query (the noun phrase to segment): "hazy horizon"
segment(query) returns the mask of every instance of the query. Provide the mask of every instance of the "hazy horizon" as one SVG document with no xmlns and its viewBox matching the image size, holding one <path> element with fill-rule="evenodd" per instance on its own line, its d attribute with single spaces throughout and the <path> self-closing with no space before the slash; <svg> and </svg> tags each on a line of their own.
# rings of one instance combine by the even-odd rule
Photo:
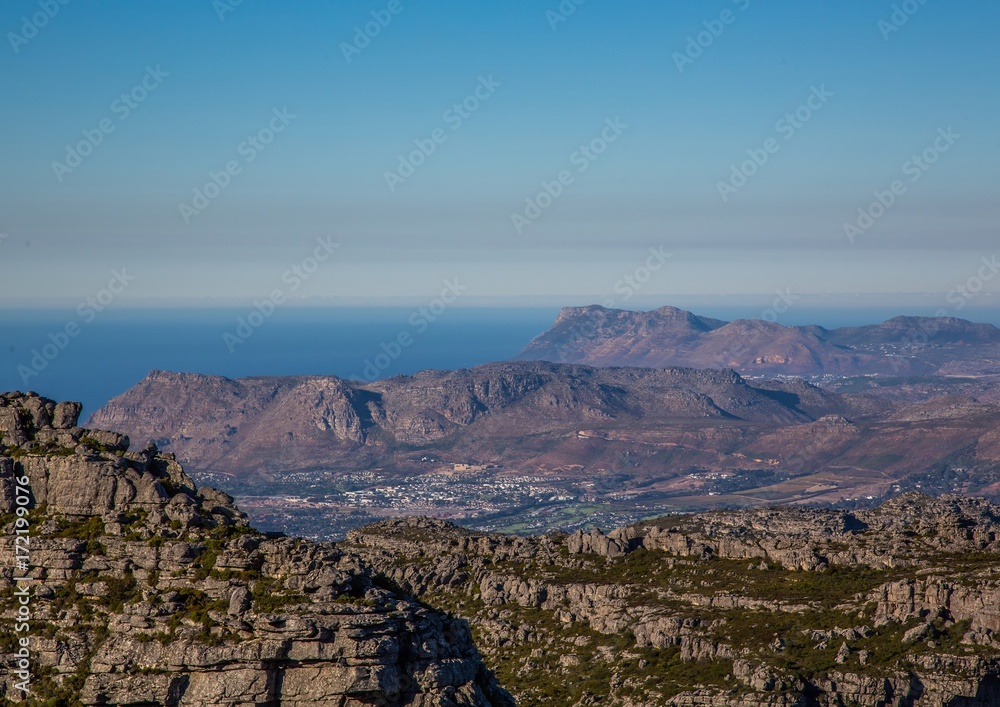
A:
<svg viewBox="0 0 1000 707">
<path fill-rule="evenodd" d="M 332 8 L 316 1 L 284 6 L 230 2 L 167 6 L 57 3 L 55 15 L 38 22 L 36 4 L 4 5 L 0 18 L 9 45 L 0 54 L 4 88 L 28 108 L 0 114 L 6 149 L 0 185 L 0 262 L 3 306 L 78 301 L 100 290 L 116 268 L 134 278 L 114 303 L 180 304 L 200 299 L 250 302 L 269 293 L 326 242 L 323 260 L 290 296 L 335 297 L 373 304 L 433 297 L 447 278 L 470 283 L 464 295 L 502 304 L 606 296 L 657 249 L 671 257 L 642 287 L 642 296 L 662 299 L 723 293 L 764 296 L 788 288 L 799 294 L 946 293 L 976 276 L 984 259 L 995 261 L 1000 132 L 994 77 L 1000 50 L 990 38 L 1000 7 L 915 3 L 903 14 L 891 3 L 826 6 L 732 0 L 677 5 L 514 2 L 495 7 L 451 2 L 431 8 L 404 0 Z M 993 277 L 981 283 L 976 296 L 998 291 Z"/>
<path fill-rule="evenodd" d="M 999 3 L 602 0 L 357 0 L 353 2 L 10 0 L 0 7 L 0 431 L 0 516 L 10 540 L 0 583 L 9 628 L 2 704 L 582 706 L 1000 704 L 1000 198 Z"/>
</svg>

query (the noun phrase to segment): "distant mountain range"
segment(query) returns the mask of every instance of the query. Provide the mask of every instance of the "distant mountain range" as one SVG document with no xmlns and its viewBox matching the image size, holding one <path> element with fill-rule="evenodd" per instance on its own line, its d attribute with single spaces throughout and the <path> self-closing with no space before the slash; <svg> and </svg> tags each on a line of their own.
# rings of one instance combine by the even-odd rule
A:
<svg viewBox="0 0 1000 707">
<path fill-rule="evenodd" d="M 157 371 L 93 415 L 88 424 L 127 433 L 137 444 L 152 440 L 190 466 L 196 477 L 241 495 L 263 498 L 287 520 L 291 503 L 349 529 L 377 517 L 440 512 L 452 518 L 493 518 L 491 528 L 518 528 L 522 518 L 531 518 L 530 531 L 586 523 L 587 514 L 603 513 L 614 523 L 656 512 L 791 502 L 863 504 L 908 490 L 972 493 L 1000 497 L 1000 404 L 956 396 L 913 402 L 827 391 L 799 380 L 746 380 L 731 370 L 604 368 L 542 362 L 504 362 L 455 371 L 430 371 L 367 383 L 330 377 L 229 378 Z M 295 524 L 278 527 L 303 533 Z M 354 511 L 364 516 L 347 523 Z"/>
<path fill-rule="evenodd" d="M 700 316 L 670 306 L 647 312 L 612 309 L 596 306 L 564 308 L 551 328 L 532 341 L 516 358 L 602 366 L 732 368 L 744 374 L 808 376 L 830 374 L 844 376 L 862 375 L 991 374 L 1000 373 L 1000 329 L 992 325 L 975 323 L 951 317 L 896 317 L 881 324 L 828 330 L 819 326 L 788 326 L 757 319 L 728 322 Z"/>
<path fill-rule="evenodd" d="M 196 469 L 232 472 L 242 476 L 315 467 L 358 468 L 391 464 L 405 468 L 426 449 L 447 448 L 456 463 L 471 459 L 510 461 L 542 452 L 552 437 L 575 436 L 580 427 L 649 424 L 655 421 L 742 422 L 784 425 L 805 423 L 827 414 L 864 415 L 880 409 L 868 398 L 830 394 L 812 386 L 780 382 L 753 388 L 735 372 L 682 369 L 598 368 L 540 362 L 504 362 L 455 371 L 429 371 L 367 383 L 331 377 L 258 377 L 233 380 L 217 376 L 156 371 L 91 416 L 90 423 L 120 430 L 137 440 L 152 441 L 177 454 Z"/>
<path fill-rule="evenodd" d="M 639 313 L 594 306 L 564 309 L 553 326 L 524 349 L 521 359 L 453 371 L 428 371 L 371 382 L 324 376 L 256 377 L 233 380 L 217 376 L 156 371 L 91 416 L 89 425 L 124 432 L 140 444 L 150 440 L 188 464 L 198 479 L 241 496 L 249 516 L 274 529 L 335 536 L 376 518 L 427 513 L 478 523 L 483 529 L 525 532 L 581 527 L 595 517 L 609 524 L 625 524 L 657 512 L 780 502 L 864 505 L 906 491 L 977 493 L 1000 499 L 1000 328 L 952 318 L 897 317 L 879 325 L 828 330 L 818 326 L 790 327 L 758 320 L 720 321 L 670 307 Z"/>
</svg>

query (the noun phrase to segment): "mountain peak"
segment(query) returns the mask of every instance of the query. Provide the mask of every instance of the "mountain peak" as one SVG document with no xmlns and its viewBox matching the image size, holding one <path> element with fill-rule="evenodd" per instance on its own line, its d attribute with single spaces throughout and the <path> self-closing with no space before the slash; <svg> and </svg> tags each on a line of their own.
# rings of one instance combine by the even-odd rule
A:
<svg viewBox="0 0 1000 707">
<path fill-rule="evenodd" d="M 731 367 L 743 373 L 762 375 L 864 375 L 868 374 L 915 375 L 932 373 L 955 356 L 957 350 L 959 357 L 977 356 L 977 351 L 969 346 L 1000 346 L 1000 329 L 989 324 L 979 324 L 952 317 L 897 316 L 881 324 L 828 330 L 820 326 L 794 326 L 761 319 L 741 319 L 729 322 L 703 317 L 669 305 L 650 311 L 611 310 L 594 305 L 563 309 L 551 328 L 531 341 L 517 357 L 521 360 L 546 360 L 604 366 L 624 366 L 717 368 Z M 889 356 L 883 345 L 906 346 L 925 343 L 953 348 L 949 355 Z M 982 361 L 994 360 L 996 355 L 983 352 Z"/>
</svg>

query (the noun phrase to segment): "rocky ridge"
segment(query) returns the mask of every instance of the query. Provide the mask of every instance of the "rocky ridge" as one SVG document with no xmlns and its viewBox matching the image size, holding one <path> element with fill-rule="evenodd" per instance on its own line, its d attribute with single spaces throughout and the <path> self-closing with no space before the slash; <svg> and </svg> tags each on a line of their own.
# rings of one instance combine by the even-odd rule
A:
<svg viewBox="0 0 1000 707">
<path fill-rule="evenodd" d="M 613 309 L 595 306 L 563 308 L 551 328 L 531 341 L 516 358 L 604 366 L 688 366 L 698 368 L 733 368 L 743 374 L 770 375 L 823 375 L 855 376 L 875 374 L 901 376 L 929 374 L 958 367 L 966 372 L 997 375 L 996 355 L 1000 345 L 1000 328 L 951 317 L 896 317 L 881 324 L 828 330 L 819 326 L 787 326 L 759 318 L 727 322 L 703 317 L 669 306 L 647 312 Z"/>
<path fill-rule="evenodd" d="M 258 474 L 314 468 L 354 469 L 379 466 L 420 469 L 418 450 L 442 447 L 453 449 L 456 462 L 470 458 L 494 461 L 514 444 L 538 455 L 551 448 L 552 441 L 575 437 L 580 429 L 662 421 L 707 423 L 737 421 L 793 426 L 830 413 L 866 417 L 885 408 L 864 396 L 832 395 L 804 383 L 769 381 L 756 386 L 729 370 L 598 368 L 533 362 L 507 362 L 456 371 L 428 371 L 367 383 L 328 376 L 256 377 L 235 380 L 214 376 L 156 371 L 94 414 L 88 424 L 123 431 L 137 439 L 152 440 L 181 457 L 197 471 L 219 471 L 243 479 Z"/>
<path fill-rule="evenodd" d="M 748 380 L 731 370 L 606 368 L 536 362 L 506 362 L 455 371 L 429 371 L 368 383 L 320 376 L 238 379 L 156 371 L 93 415 L 92 422 L 178 454 L 193 477 L 247 499 L 245 508 L 262 527 L 299 534 L 339 539 L 349 530 L 395 514 L 426 515 L 449 512 L 486 530 L 537 533 L 596 521 L 610 528 L 658 513 L 779 503 L 870 505 L 908 490 L 1000 498 L 1000 403 L 957 396 L 935 397 L 915 403 L 827 391 L 801 380 Z"/>
<path fill-rule="evenodd" d="M 37 580 L 32 628 L 35 696 L 41 704 L 226 705 L 515 705 L 717 706 L 872 705 L 983 707 L 1000 703 L 1000 508 L 978 498 L 905 494 L 873 509 L 850 512 L 781 507 L 670 516 L 612 530 L 520 537 L 474 532 L 428 517 L 386 521 L 353 532 L 343 544 L 313 543 L 256 533 L 225 493 L 196 486 L 173 457 L 150 446 L 132 453 L 126 436 L 77 428 L 78 407 L 28 395 L 0 396 L 0 499 L 7 538 L 17 531 L 18 482 L 31 481 L 31 573 Z M 13 542 L 5 543 L 0 594 L 8 627 L 16 613 Z M 13 678 L 5 677 L 0 699 L 17 699 Z M 10 656 L 16 648 L 8 632 L 3 652 Z M 836 415 L 819 420 L 825 425 L 844 426 Z M 513 697 L 498 686 L 492 668 Z"/>
<path fill-rule="evenodd" d="M 985 706 L 1000 704 L 1000 508 L 980 499 L 950 496 L 935 499 L 910 492 L 872 510 L 853 513 L 795 508 L 768 508 L 667 517 L 603 533 L 598 530 L 523 538 L 477 533 L 431 519 L 391 520 L 351 532 L 343 546 L 362 555 L 405 589 L 470 621 L 478 647 L 522 705 L 783 705 L 942 705 Z"/>
<path fill-rule="evenodd" d="M 377 575 L 356 555 L 334 545 L 265 535 L 252 529 L 229 495 L 208 487 L 198 488 L 173 457 L 151 446 L 131 452 L 126 435 L 77 427 L 80 405 L 20 394 L 0 395 L 0 521 L 5 533 L 0 559 L 0 605 L 4 618 L 3 649 L 7 669 L 0 687 L 0 701 L 14 704 L 24 699 L 15 670 L 18 639 L 30 634 L 31 703 L 50 705 L 180 705 L 193 707 L 406 705 L 446 707 L 496 707 L 514 704 L 481 663 L 465 622 L 422 605 Z M 26 526 L 29 537 L 28 581 L 14 582 L 26 570 L 16 569 L 14 536 Z M 15 592 L 31 585 L 29 631 L 14 632 L 19 603 Z M 17 514 L 26 499 L 31 512 Z"/>
<path fill-rule="evenodd" d="M 872 402 L 849 396 L 827 395 L 815 387 L 768 381 L 768 388 L 758 389 L 731 371 L 681 369 L 607 369 L 533 362 L 506 362 L 455 371 L 428 371 L 367 383 L 324 376 L 228 379 L 222 377 L 157 371 L 95 413 L 88 424 L 109 429 L 123 429 L 137 438 L 158 440 L 201 469 L 268 469 L 277 449 L 301 468 L 313 463 L 329 464 L 338 451 L 350 450 L 353 467 L 402 446 L 420 447 L 451 439 L 474 451 L 483 438 L 515 438 L 564 431 L 567 427 L 664 418 L 702 420 L 744 420 L 791 424 L 830 412 L 861 414 L 875 410 Z M 801 388 L 783 399 L 778 395 L 789 385 Z"/>
</svg>

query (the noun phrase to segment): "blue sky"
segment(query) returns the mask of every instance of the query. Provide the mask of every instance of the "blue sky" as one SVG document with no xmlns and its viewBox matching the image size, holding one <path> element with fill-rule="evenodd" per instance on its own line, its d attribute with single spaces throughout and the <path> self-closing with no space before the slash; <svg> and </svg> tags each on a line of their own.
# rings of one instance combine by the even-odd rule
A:
<svg viewBox="0 0 1000 707">
<path fill-rule="evenodd" d="M 269 292 L 285 270 L 307 259 L 320 235 L 341 245 L 296 295 L 371 304 L 432 296 L 449 277 L 469 283 L 468 301 L 571 303 L 598 301 L 645 262 L 649 248 L 664 247 L 673 257 L 641 290 L 650 303 L 698 295 L 762 295 L 789 288 L 796 293 L 896 296 L 946 292 L 974 275 L 997 246 L 1000 139 L 996 78 L 1000 64 L 997 4 L 911 0 L 905 24 L 893 25 L 893 2 L 619 2 L 587 0 L 557 22 L 560 2 L 356 1 L 339 3 L 212 0 L 118 2 L 10 1 L 0 9 L 1 161 L 0 185 L 0 304 L 16 306 L 79 302 L 105 285 L 113 268 L 125 268 L 136 278 L 121 297 L 124 304 L 240 303 Z M 897 180 L 905 186 L 893 204 L 851 241 L 844 228 Z M 206 207 L 187 219 L 179 209 L 231 162 L 239 169 Z M 521 229 L 512 219 L 565 171 L 573 179 Z M 103 123 L 111 128 L 71 172 L 52 166 Z M 723 200 L 719 184 L 761 149 L 768 159 Z M 391 189 L 386 174 L 417 148 L 415 140 L 435 150 Z M 344 51 L 374 14 L 392 18 L 360 51 Z M 791 132 L 779 122 L 819 91 L 828 96 Z M 457 120 L 454 106 L 485 85 L 476 108 Z M 126 114 L 120 99 L 146 79 L 148 91 Z M 270 125 L 282 128 L 259 150 L 245 141 Z M 935 162 L 914 173 L 911 157 L 927 150 Z M 48 2 L 59 11 L 36 24 Z M 687 48 L 702 32 L 700 54 Z M 580 153 L 593 140 L 602 153 Z M 625 127 L 607 133 L 607 120 Z"/>
</svg>

